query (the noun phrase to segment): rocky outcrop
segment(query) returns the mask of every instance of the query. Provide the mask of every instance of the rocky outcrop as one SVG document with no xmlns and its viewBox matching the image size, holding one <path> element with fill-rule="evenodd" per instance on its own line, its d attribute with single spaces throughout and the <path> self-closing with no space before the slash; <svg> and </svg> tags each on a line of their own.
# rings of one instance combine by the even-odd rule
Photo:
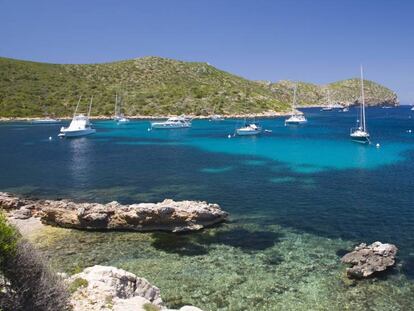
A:
<svg viewBox="0 0 414 311">
<path fill-rule="evenodd" d="M 370 245 L 363 243 L 358 246 L 351 252 L 343 256 L 341 260 L 342 263 L 351 264 L 352 266 L 346 270 L 348 278 L 357 278 L 357 279 L 370 277 L 377 272 L 383 271 L 395 264 L 395 258 L 398 250 L 396 246 L 392 244 L 377 242 L 375 242 Z"/>
<path fill-rule="evenodd" d="M 155 309 L 166 311 L 175 311 L 166 308 L 163 303 L 160 294 L 160 290 L 156 287 L 152 285 L 146 280 L 124 270 L 113 267 L 97 265 L 86 269 L 82 272 L 74 275 L 67 279 L 68 287 L 72 290 L 71 303 L 74 311 L 82 311 L 86 310 L 91 311 L 107 311 L 111 310 L 120 311 L 146 311 L 145 307 L 150 305 Z M 201 311 L 200 309 L 190 306 L 185 306 L 178 311 Z"/>
<path fill-rule="evenodd" d="M 222 222 L 227 219 L 228 214 L 220 209 L 219 205 L 200 201 L 175 201 L 167 199 L 159 203 L 145 203 L 126 205 L 113 202 L 107 204 L 91 203 L 77 203 L 66 200 L 37 200 L 19 199 L 6 193 L 0 193 L 0 206 L 6 209 L 16 209 L 11 212 L 13 217 L 21 219 L 36 216 L 40 217 L 42 222 L 47 224 L 70 228 L 93 230 L 118 230 L 151 231 L 158 230 L 174 232 L 193 231 Z"/>
</svg>

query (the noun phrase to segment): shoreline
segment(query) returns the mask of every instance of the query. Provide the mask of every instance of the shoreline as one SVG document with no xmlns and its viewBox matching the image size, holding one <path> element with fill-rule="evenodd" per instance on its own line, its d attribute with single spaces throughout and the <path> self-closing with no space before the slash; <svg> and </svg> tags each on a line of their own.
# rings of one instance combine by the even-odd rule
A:
<svg viewBox="0 0 414 311">
<path fill-rule="evenodd" d="M 268 111 L 260 113 L 236 114 L 227 114 L 219 115 L 226 119 L 232 119 L 255 118 L 273 118 L 290 116 L 292 111 L 288 111 L 280 112 L 272 111 Z M 171 117 L 175 117 L 180 116 L 175 114 L 170 114 L 168 115 L 137 115 L 125 116 L 129 119 L 134 120 L 154 120 L 167 119 Z M 48 117 L 0 117 L 0 122 L 21 121 L 34 121 L 43 119 Z M 189 114 L 187 115 L 183 114 L 193 120 L 205 120 L 210 119 L 212 115 L 193 115 Z M 113 120 L 113 116 L 97 115 L 88 117 L 92 120 Z M 297 110 L 313 108 L 320 108 L 327 107 L 327 105 L 309 105 L 305 106 L 297 107 Z M 71 120 L 73 116 L 67 116 L 63 117 L 56 117 L 58 120 L 67 121 Z M 370 105 L 367 107 L 377 107 L 381 108 L 387 105 Z M 394 108 L 402 106 L 403 105 L 395 105 L 393 106 L 388 106 Z M 356 106 L 354 105 L 349 105 L 348 107 Z"/>
<path fill-rule="evenodd" d="M 240 114 L 236 114 L 220 115 L 225 119 L 231 119 L 254 118 L 268 118 L 283 117 L 287 116 L 291 114 L 290 110 L 289 112 L 266 112 L 262 113 Z M 176 117 L 180 115 L 153 115 L 149 116 L 145 115 L 134 115 L 132 116 L 125 116 L 129 119 L 134 120 L 153 120 L 166 119 L 172 117 Z M 45 117 L 0 117 L 0 122 L 17 121 L 34 121 L 38 120 L 45 119 Z M 207 120 L 211 118 L 211 115 L 193 115 L 189 114 L 184 116 L 191 118 L 193 120 Z M 92 120 L 113 120 L 113 116 L 107 116 L 101 115 L 99 116 L 90 116 L 89 118 Z M 63 120 L 68 121 L 72 119 L 72 117 L 55 117 L 59 120 Z"/>
</svg>

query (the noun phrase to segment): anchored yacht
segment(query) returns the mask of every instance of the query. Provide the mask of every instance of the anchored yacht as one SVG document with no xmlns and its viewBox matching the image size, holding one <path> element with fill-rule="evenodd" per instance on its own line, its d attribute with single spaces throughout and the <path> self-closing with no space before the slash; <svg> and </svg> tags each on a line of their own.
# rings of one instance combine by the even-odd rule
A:
<svg viewBox="0 0 414 311">
<path fill-rule="evenodd" d="M 165 121 L 163 121 L 151 122 L 151 128 L 154 129 L 171 129 L 190 128 L 191 126 L 191 120 L 187 118 L 184 116 L 181 116 L 177 117 L 173 117 L 169 118 Z"/>
<path fill-rule="evenodd" d="M 72 121 L 68 127 L 62 127 L 60 131 L 59 137 L 77 137 L 89 135 L 95 133 L 96 131 L 91 125 L 89 119 L 92 105 L 92 101 L 93 97 L 91 97 L 89 108 L 87 116 L 80 114 L 77 115 L 77 111 L 80 103 L 81 97 L 80 97 L 76 107 Z"/>
<path fill-rule="evenodd" d="M 360 108 L 359 119 L 357 122 L 357 127 L 355 128 L 351 128 L 350 135 L 351 139 L 354 141 L 361 143 L 370 143 L 370 136 L 366 128 L 365 109 L 364 85 L 363 78 L 363 69 L 361 65 L 361 92 L 362 102 Z"/>
<path fill-rule="evenodd" d="M 296 97 L 297 87 L 295 84 L 293 100 L 292 105 L 292 111 L 291 116 L 287 119 L 285 121 L 285 125 L 295 125 L 302 124 L 307 122 L 307 120 L 303 113 L 297 111 L 295 107 L 296 105 Z"/>
<path fill-rule="evenodd" d="M 262 128 L 259 124 L 255 123 L 246 123 L 243 127 L 236 129 L 236 135 L 241 136 L 250 136 L 257 135 L 262 133 Z"/>
</svg>

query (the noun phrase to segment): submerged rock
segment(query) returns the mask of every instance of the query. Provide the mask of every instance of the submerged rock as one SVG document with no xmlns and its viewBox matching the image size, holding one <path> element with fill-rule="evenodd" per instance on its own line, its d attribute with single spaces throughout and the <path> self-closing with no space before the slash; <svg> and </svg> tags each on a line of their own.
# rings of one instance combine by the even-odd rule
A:
<svg viewBox="0 0 414 311">
<path fill-rule="evenodd" d="M 375 242 L 370 245 L 363 243 L 355 247 L 354 251 L 348 253 L 342 257 L 341 262 L 343 263 L 350 264 L 353 266 L 346 269 L 348 278 L 367 278 L 377 272 L 383 271 L 395 264 L 395 259 L 398 249 L 395 245 L 386 243 Z"/>
<path fill-rule="evenodd" d="M 97 265 L 92 267 L 87 268 L 82 272 L 74 275 L 67 279 L 68 286 L 73 291 L 70 301 L 74 311 L 81 311 L 85 310 L 94 311 L 107 311 L 111 310 L 122 311 L 142 311 L 146 310 L 145 305 L 151 305 L 156 309 L 166 311 L 175 311 L 166 308 L 163 304 L 160 294 L 160 290 L 156 287 L 152 285 L 146 280 L 124 270 L 109 266 L 101 266 Z M 178 311 L 201 311 L 200 309 L 189 306 L 185 306 Z"/>
<path fill-rule="evenodd" d="M 158 230 L 175 232 L 200 230 L 205 227 L 219 223 L 227 219 L 228 214 L 217 205 L 201 201 L 181 201 L 177 202 L 169 199 L 159 203 L 145 203 L 126 205 L 113 202 L 107 204 L 91 203 L 77 203 L 66 200 L 21 200 L 6 193 L 0 193 L 0 205 L 7 209 L 19 209 L 10 215 L 19 218 L 38 215 L 43 223 L 69 228 L 99 230 L 118 230 L 151 231 Z"/>
</svg>

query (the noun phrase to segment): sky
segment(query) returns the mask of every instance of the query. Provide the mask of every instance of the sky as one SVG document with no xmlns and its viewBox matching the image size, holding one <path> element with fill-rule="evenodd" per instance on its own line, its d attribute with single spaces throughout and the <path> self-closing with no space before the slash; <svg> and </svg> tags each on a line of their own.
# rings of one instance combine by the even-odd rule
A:
<svg viewBox="0 0 414 311">
<path fill-rule="evenodd" d="M 402 103 L 414 103 L 414 1 L 404 0 L 193 0 L 0 0 L 0 56 L 21 59 L 53 63 L 99 63 L 148 56 L 161 56 L 180 60 L 208 62 L 218 68 L 249 79 L 277 81 L 287 79 L 322 84 L 358 76 L 360 63 L 364 66 L 365 78 L 378 82 L 396 91 Z"/>
</svg>

